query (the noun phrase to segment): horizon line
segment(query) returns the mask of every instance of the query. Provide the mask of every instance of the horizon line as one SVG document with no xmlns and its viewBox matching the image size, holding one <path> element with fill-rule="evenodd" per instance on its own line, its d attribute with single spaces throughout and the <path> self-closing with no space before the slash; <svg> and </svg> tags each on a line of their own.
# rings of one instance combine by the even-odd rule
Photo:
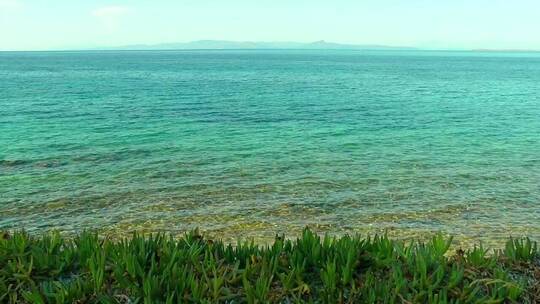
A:
<svg viewBox="0 0 540 304">
<path fill-rule="evenodd" d="M 466 52 L 489 53 L 540 53 L 540 49 L 434 49 L 429 48 L 393 49 L 365 49 L 343 48 L 322 48 L 318 49 L 310 48 L 192 48 L 150 49 L 105 48 L 87 49 L 82 48 L 80 49 L 50 49 L 28 50 L 0 50 L 0 53 L 16 53 L 49 52 L 131 52 L 174 52 L 183 51 L 187 52 L 192 51 L 257 51 L 336 51 L 381 52 L 413 52 L 417 51 L 426 52 Z"/>
<path fill-rule="evenodd" d="M 309 42 L 287 41 L 260 41 L 238 40 L 201 39 L 184 42 L 165 42 L 149 44 L 142 43 L 117 46 L 85 47 L 78 48 L 26 49 L 0 49 L 0 52 L 73 52 L 96 51 L 178 51 L 241 50 L 330 50 L 367 51 L 418 51 L 483 52 L 512 52 L 517 53 L 536 52 L 540 52 L 540 49 L 486 48 L 438 48 L 390 45 L 382 44 L 368 44 L 344 43 L 332 42 L 321 40 Z M 205 47 L 189 47 L 204 43 L 215 43 L 217 46 Z M 252 44 L 254 47 L 242 47 L 241 44 Z M 232 46 L 219 46 L 220 42 L 222 44 L 233 44 Z M 234 44 L 238 44 L 239 46 L 235 48 Z"/>
</svg>

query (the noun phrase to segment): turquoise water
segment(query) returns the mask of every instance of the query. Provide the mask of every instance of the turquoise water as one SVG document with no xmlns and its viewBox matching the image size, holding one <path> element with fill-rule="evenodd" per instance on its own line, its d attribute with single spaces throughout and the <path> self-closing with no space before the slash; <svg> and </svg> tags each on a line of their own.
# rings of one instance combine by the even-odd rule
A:
<svg viewBox="0 0 540 304">
<path fill-rule="evenodd" d="M 23 228 L 35 232 L 53 229 L 69 232 L 90 228 L 120 234 L 135 230 L 179 233 L 196 227 L 223 238 L 252 237 L 264 240 L 278 232 L 296 233 L 305 225 L 331 233 L 388 231 L 402 237 L 442 230 L 462 238 L 496 241 L 513 234 L 540 238 L 540 54 L 528 53 L 304 51 L 167 51 L 159 52 L 68 52 L 0 53 L 0 228 Z"/>
</svg>

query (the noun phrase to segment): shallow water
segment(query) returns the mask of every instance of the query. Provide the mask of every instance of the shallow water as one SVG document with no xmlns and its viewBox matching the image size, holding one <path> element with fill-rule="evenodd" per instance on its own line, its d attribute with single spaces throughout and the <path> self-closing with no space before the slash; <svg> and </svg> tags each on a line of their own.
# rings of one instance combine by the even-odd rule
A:
<svg viewBox="0 0 540 304">
<path fill-rule="evenodd" d="M 165 51 L 161 52 L 68 52 L 0 53 L 0 228 L 23 228 L 35 232 L 53 229 L 69 232 L 90 228 L 121 235 L 133 230 L 180 232 L 196 227 L 223 238 L 252 237 L 263 241 L 277 233 L 297 234 L 304 225 L 328 233 L 389 231 L 392 235 L 406 237 L 440 231 L 454 234 L 461 238 L 495 243 L 511 235 L 527 235 L 540 240 L 540 53 L 308 51 Z"/>
</svg>

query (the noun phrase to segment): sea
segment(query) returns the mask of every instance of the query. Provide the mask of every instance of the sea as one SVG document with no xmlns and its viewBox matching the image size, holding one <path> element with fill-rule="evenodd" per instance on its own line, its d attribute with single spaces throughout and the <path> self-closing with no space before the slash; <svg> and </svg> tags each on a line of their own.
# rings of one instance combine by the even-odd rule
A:
<svg viewBox="0 0 540 304">
<path fill-rule="evenodd" d="M 233 242 L 244 238 L 267 243 L 278 233 L 295 238 L 306 226 L 322 234 L 338 235 L 359 233 L 365 235 L 385 233 L 394 238 L 428 238 L 437 232 L 454 236 L 457 242 L 481 242 L 495 246 L 512 236 L 540 239 L 540 53 L 512 52 L 295 50 L 188 50 L 166 51 L 0 52 L 0 229 L 41 233 L 54 230 L 71 235 L 89 229 L 113 236 L 159 232 L 179 235 L 197 228 L 208 236 Z"/>
</svg>

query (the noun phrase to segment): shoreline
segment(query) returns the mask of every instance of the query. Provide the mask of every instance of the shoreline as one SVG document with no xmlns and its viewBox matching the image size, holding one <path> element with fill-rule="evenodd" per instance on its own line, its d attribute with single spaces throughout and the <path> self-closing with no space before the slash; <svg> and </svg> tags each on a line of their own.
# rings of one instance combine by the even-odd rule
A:
<svg viewBox="0 0 540 304">
<path fill-rule="evenodd" d="M 435 235 L 441 235 L 452 238 L 451 248 L 467 250 L 479 245 L 490 250 L 500 250 L 504 248 L 508 240 L 512 238 L 527 238 L 535 242 L 539 242 L 538 234 L 527 230 L 510 230 L 505 233 L 494 233 L 490 231 L 483 235 L 467 234 L 459 231 L 413 228 L 403 228 L 388 226 L 359 225 L 351 229 L 342 229 L 338 227 L 309 224 L 302 227 L 298 226 L 290 226 L 278 228 L 278 226 L 266 227 L 251 226 L 225 227 L 218 228 L 202 225 L 190 225 L 182 229 L 161 227 L 155 227 L 151 225 L 147 227 L 137 225 L 133 226 L 113 225 L 109 227 L 99 229 L 90 227 L 74 230 L 63 227 L 55 227 L 26 230 L 15 226 L 1 228 L 0 232 L 16 233 L 23 232 L 35 237 L 56 233 L 65 238 L 72 238 L 86 231 L 91 231 L 97 233 L 103 238 L 111 240 L 117 240 L 128 239 L 135 234 L 143 236 L 162 234 L 178 239 L 182 239 L 187 232 L 197 231 L 206 238 L 232 245 L 245 242 L 253 243 L 258 246 L 268 246 L 274 242 L 277 235 L 285 235 L 287 240 L 294 240 L 302 236 L 303 230 L 308 229 L 320 237 L 328 236 L 335 238 L 340 238 L 353 235 L 366 238 L 384 235 L 395 241 L 407 243 L 416 242 L 428 242 Z"/>
</svg>

